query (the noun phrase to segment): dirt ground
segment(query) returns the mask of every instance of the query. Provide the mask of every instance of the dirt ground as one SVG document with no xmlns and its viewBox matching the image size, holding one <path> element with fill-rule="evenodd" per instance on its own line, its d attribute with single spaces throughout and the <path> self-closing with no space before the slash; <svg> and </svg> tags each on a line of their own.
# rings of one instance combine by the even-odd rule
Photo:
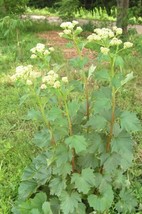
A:
<svg viewBox="0 0 142 214">
<path fill-rule="evenodd" d="M 48 31 L 48 32 L 40 34 L 39 33 L 39 37 L 44 38 L 46 41 L 47 46 L 51 46 L 56 47 L 62 51 L 66 59 L 69 59 L 74 57 L 77 56 L 77 52 L 76 52 L 75 48 L 69 48 L 68 49 L 67 44 L 69 41 L 67 39 L 63 38 L 62 39 L 59 35 L 59 30 L 58 32 L 56 31 Z M 83 55 L 87 56 L 91 59 L 95 58 L 94 57 L 94 52 L 91 51 L 91 50 L 84 48 L 83 51 Z"/>
</svg>

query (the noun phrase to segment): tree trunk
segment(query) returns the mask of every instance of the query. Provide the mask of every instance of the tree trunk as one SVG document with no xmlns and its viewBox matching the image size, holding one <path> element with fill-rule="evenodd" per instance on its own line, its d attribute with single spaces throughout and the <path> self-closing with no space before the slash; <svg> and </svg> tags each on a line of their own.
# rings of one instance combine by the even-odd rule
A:
<svg viewBox="0 0 142 214">
<path fill-rule="evenodd" d="M 123 29 L 123 33 L 125 34 L 127 33 L 128 19 L 128 12 L 129 4 L 129 0 L 117 0 L 117 24 L 116 22 L 117 27 L 121 27 Z"/>
</svg>

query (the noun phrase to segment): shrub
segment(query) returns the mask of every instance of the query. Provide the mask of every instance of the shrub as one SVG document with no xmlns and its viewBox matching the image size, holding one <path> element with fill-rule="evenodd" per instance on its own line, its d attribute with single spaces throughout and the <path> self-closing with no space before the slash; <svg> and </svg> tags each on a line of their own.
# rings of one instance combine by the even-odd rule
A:
<svg viewBox="0 0 142 214">
<path fill-rule="evenodd" d="M 27 4 L 28 2 L 28 0 L 12 0 L 14 1 L 8 0 L 1 0 L 0 3 L 1 16 L 3 16 L 11 14 L 20 14 L 24 12 Z"/>
<path fill-rule="evenodd" d="M 82 32 L 82 27 L 76 27 L 77 21 L 61 23 L 64 32 L 59 35 L 70 40 L 69 45 L 76 48 L 78 56 L 70 60 L 69 63 L 72 68 L 72 73 L 65 67 L 56 64 L 52 58 L 55 49 L 51 47 L 47 49 L 44 44 L 37 44 L 31 51 L 31 59 L 37 63 L 38 67 L 30 65 L 16 67 L 16 73 L 10 78 L 25 90 L 25 94 L 21 99 L 21 104 L 28 99 L 32 99 L 33 105 L 27 114 L 27 119 L 32 119 L 39 123 L 39 131 L 35 135 L 33 141 L 41 150 L 40 153 L 24 171 L 18 193 L 18 198 L 12 213 L 18 214 L 34 213 L 53 214 L 62 213 L 66 214 L 73 213 L 79 214 L 94 213 L 104 213 L 108 212 L 115 213 L 134 213 L 137 203 L 133 193 L 130 187 L 131 185 L 127 172 L 132 164 L 133 158 L 133 145 L 132 134 L 140 130 L 141 126 L 136 114 L 120 108 L 117 104 L 118 97 L 121 93 L 125 84 L 133 78 L 133 73 L 125 74 L 123 71 L 124 61 L 120 54 L 133 46 L 132 42 L 124 42 L 119 38 L 122 33 L 122 29 L 115 27 L 111 30 L 106 28 L 100 29 L 95 29 L 93 33 L 84 41 L 79 37 Z M 83 56 L 82 52 L 85 47 L 97 47 L 98 52 L 98 65 L 90 64 L 88 58 Z"/>
</svg>

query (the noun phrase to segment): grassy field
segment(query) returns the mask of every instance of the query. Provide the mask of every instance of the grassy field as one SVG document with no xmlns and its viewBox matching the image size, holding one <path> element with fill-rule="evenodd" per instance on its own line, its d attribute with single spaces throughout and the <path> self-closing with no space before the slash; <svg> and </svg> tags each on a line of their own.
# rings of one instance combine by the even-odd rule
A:
<svg viewBox="0 0 142 214">
<path fill-rule="evenodd" d="M 20 97 L 22 96 L 22 88 L 18 89 L 12 85 L 8 76 L 14 73 L 15 67 L 24 63 L 28 64 L 30 55 L 29 50 L 39 42 L 45 42 L 36 35 L 42 31 L 52 30 L 55 28 L 44 24 L 39 24 L 38 26 L 35 24 L 25 32 L 21 32 L 20 47 L 21 55 L 17 54 L 17 49 L 13 38 L 8 40 L 1 39 L 0 44 L 0 95 L 1 99 L 0 106 L 0 173 L 0 214 L 10 214 L 10 211 L 17 194 L 17 190 L 24 167 L 29 163 L 32 158 L 38 151 L 36 147 L 32 143 L 32 137 L 34 132 L 37 128 L 36 124 L 26 120 L 25 117 L 28 108 L 28 104 L 21 106 L 19 104 Z M 122 94 L 120 102 L 123 101 L 123 106 L 137 113 L 138 117 L 142 120 L 142 110 L 141 106 L 142 100 L 142 52 L 141 54 L 142 46 L 142 36 L 134 35 L 130 35 L 131 39 L 134 43 L 134 48 L 132 52 L 128 52 L 128 56 L 124 56 L 125 62 L 125 67 L 126 71 L 133 71 L 135 77 Z M 142 133 L 135 136 L 136 141 L 135 146 L 135 155 L 134 166 L 130 170 L 129 175 L 133 181 L 133 188 L 141 205 L 142 205 L 141 196 L 142 192 L 142 188 L 140 184 L 142 182 L 141 173 L 142 144 L 141 140 L 142 138 Z"/>
</svg>

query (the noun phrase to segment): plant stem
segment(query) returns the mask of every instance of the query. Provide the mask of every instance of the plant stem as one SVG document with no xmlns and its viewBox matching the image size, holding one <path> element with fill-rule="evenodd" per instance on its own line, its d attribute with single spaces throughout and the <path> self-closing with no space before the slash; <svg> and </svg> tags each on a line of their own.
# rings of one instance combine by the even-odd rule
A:
<svg viewBox="0 0 142 214">
<path fill-rule="evenodd" d="M 107 142 L 106 151 L 109 152 L 110 151 L 110 147 L 111 141 L 113 134 L 113 130 L 115 119 L 115 90 L 113 86 L 112 91 L 112 111 L 111 118 L 110 127 L 110 131 Z"/>
<path fill-rule="evenodd" d="M 90 116 L 90 112 L 89 109 L 90 111 L 89 107 L 90 109 L 89 102 L 89 94 L 88 85 L 88 81 L 86 81 L 85 86 L 86 102 L 86 111 L 87 120 L 88 122 Z"/>
<path fill-rule="evenodd" d="M 116 104 L 115 98 L 116 100 L 115 95 L 115 89 L 113 85 L 112 86 L 112 102 L 111 100 L 112 106 L 111 120 L 110 125 L 110 132 L 108 136 L 106 147 L 106 151 L 109 152 L 110 150 L 110 146 L 113 134 L 113 130 L 115 119 L 115 104 L 116 106 L 115 102 Z M 114 75 L 114 69 L 115 57 L 113 58 L 111 58 L 111 80 L 113 79 Z M 111 83 L 112 85 L 112 82 Z"/>
<path fill-rule="evenodd" d="M 86 112 L 87 120 L 89 120 L 89 115 L 90 117 L 89 113 L 90 115 L 89 110 L 89 95 L 88 84 L 88 80 L 87 80 L 85 75 L 83 72 L 84 86 L 85 90 L 86 104 Z M 74 45 L 76 49 L 79 56 L 80 60 L 82 59 L 82 52 L 79 48 L 76 40 L 73 36 L 73 39 Z"/>
<path fill-rule="evenodd" d="M 35 92 L 34 90 L 34 95 L 36 99 L 38 106 L 42 116 L 42 118 L 46 126 L 50 132 L 51 136 L 51 144 L 54 145 L 55 145 L 55 141 L 52 128 L 49 121 L 48 121 L 44 111 L 44 109 L 41 103 L 41 101 L 39 97 Z"/>
<path fill-rule="evenodd" d="M 82 52 L 78 46 L 76 39 L 76 37 L 75 39 L 73 35 L 73 39 L 74 45 L 81 60 L 82 58 Z"/>
<path fill-rule="evenodd" d="M 66 115 L 67 115 L 69 130 L 69 135 L 72 136 L 73 135 L 72 124 L 71 119 L 69 113 L 68 106 L 66 100 L 64 100 Z M 73 147 L 72 152 L 72 162 L 71 160 L 72 164 L 72 172 L 76 171 L 75 170 L 75 151 Z"/>
</svg>

